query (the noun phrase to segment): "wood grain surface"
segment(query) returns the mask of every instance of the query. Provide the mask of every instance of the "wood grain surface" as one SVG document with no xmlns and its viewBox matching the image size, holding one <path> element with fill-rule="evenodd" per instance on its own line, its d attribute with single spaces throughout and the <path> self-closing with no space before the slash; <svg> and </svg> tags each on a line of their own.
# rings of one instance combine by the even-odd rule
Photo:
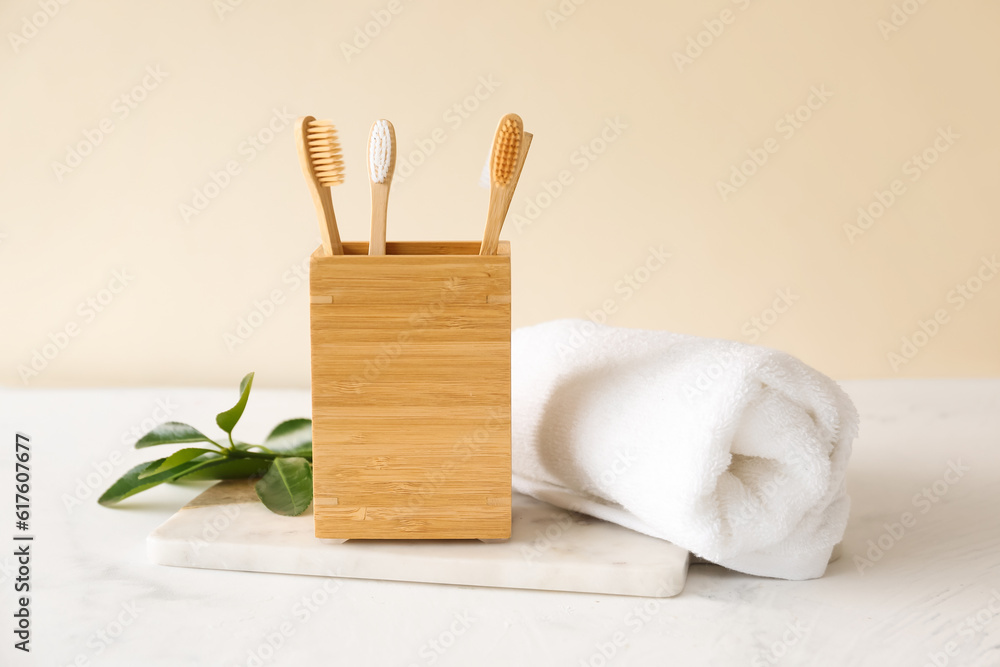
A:
<svg viewBox="0 0 1000 667">
<path fill-rule="evenodd" d="M 315 516 L 316 537 L 352 539 L 500 539 L 509 537 L 511 514 L 510 407 L 510 245 L 502 242 L 497 255 L 480 256 L 477 242 L 388 242 L 386 256 L 368 256 L 366 243 L 344 243 L 344 255 L 324 256 L 321 250 L 312 256 L 310 267 L 310 312 Z"/>
</svg>

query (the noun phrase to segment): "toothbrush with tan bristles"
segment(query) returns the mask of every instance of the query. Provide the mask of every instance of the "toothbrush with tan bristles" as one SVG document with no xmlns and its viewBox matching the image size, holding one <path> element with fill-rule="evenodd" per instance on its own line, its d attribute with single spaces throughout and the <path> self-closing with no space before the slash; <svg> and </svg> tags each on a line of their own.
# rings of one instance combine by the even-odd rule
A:
<svg viewBox="0 0 1000 667">
<path fill-rule="evenodd" d="M 523 131 L 523 120 L 516 114 L 507 114 L 501 120 L 497 128 L 490 157 L 489 169 L 490 175 L 490 196 L 486 227 L 479 255 L 496 255 L 501 230 L 515 190 L 533 136 Z"/>
<path fill-rule="evenodd" d="M 386 255 L 387 203 L 394 171 L 396 155 L 396 145 L 393 125 L 388 120 L 380 119 L 373 124 L 370 131 L 368 146 L 368 167 L 371 191 L 371 227 L 369 249 L 369 255 Z"/>
<path fill-rule="evenodd" d="M 343 159 L 337 133 L 331 120 L 318 120 L 311 116 L 306 116 L 298 119 L 296 126 L 296 142 L 301 166 L 312 196 L 319 220 L 323 247 L 326 255 L 342 255 L 343 250 L 334 212 L 330 187 L 343 183 L 344 177 Z"/>
</svg>

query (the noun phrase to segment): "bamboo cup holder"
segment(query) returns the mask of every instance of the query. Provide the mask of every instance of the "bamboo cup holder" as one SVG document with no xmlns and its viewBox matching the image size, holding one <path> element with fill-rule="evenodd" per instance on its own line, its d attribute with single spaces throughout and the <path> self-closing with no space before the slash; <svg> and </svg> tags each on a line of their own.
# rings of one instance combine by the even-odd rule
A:
<svg viewBox="0 0 1000 667">
<path fill-rule="evenodd" d="M 389 242 L 383 256 L 368 256 L 368 243 L 343 243 L 344 254 L 327 256 L 320 247 L 310 258 L 310 315 L 315 535 L 321 538 L 360 539 L 502 539 L 510 537 L 511 519 L 510 380 L 511 302 L 510 247 L 502 241 L 496 255 L 479 255 L 480 242 Z"/>
</svg>

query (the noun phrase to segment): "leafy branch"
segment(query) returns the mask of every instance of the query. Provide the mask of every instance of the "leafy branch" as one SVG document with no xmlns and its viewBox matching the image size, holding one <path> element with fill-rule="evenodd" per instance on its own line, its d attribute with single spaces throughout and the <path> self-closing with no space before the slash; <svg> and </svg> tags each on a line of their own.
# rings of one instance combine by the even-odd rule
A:
<svg viewBox="0 0 1000 667">
<path fill-rule="evenodd" d="M 226 435 L 226 442 L 220 443 L 221 438 L 213 439 L 191 426 L 180 422 L 166 422 L 152 429 L 134 444 L 137 449 L 166 445 L 202 445 L 195 447 L 183 447 L 164 457 L 137 465 L 112 484 L 98 500 L 100 504 L 109 506 L 131 496 L 163 483 L 181 480 L 210 480 L 259 478 L 255 486 L 258 497 L 269 510 L 282 515 L 295 516 L 305 511 L 312 502 L 312 424 L 310 419 L 291 419 L 278 424 L 265 439 L 263 444 L 250 444 L 234 441 L 232 433 L 243 414 L 251 391 L 254 373 L 250 373 L 241 380 L 239 399 L 233 407 L 216 415 L 216 422 Z"/>
</svg>

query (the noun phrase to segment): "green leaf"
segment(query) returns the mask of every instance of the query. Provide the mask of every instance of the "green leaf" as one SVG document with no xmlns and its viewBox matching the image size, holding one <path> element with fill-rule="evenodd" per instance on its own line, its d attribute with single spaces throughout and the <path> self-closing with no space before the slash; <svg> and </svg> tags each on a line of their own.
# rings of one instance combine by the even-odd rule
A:
<svg viewBox="0 0 1000 667">
<path fill-rule="evenodd" d="M 167 459 L 161 458 L 156 460 L 139 464 L 127 472 L 113 484 L 105 492 L 98 500 L 101 505 L 111 505 L 131 496 L 165 482 L 172 481 L 185 474 L 192 469 L 211 463 L 211 459 L 203 461 L 191 461 L 163 472 L 156 473 L 140 479 L 143 472 L 151 468 L 158 468 Z"/>
<path fill-rule="evenodd" d="M 271 465 L 271 460 L 252 458 L 237 459 L 227 458 L 222 458 L 210 465 L 204 466 L 183 475 L 179 478 L 185 481 L 208 480 L 243 479 L 261 477 Z"/>
<path fill-rule="evenodd" d="M 312 459 L 312 424 L 311 419 L 299 418 L 285 421 L 276 426 L 266 438 L 264 444 L 268 449 L 287 457 L 302 457 Z"/>
<path fill-rule="evenodd" d="M 277 458 L 262 478 L 256 483 L 255 488 L 258 496 L 264 505 L 274 513 L 289 516 L 297 516 L 306 510 L 311 504 L 313 495 L 312 484 L 312 466 L 306 459 L 298 457 Z"/>
<path fill-rule="evenodd" d="M 252 384 L 254 374 L 252 371 L 242 379 L 240 386 L 240 398 L 234 407 L 217 415 L 216 420 L 217 424 L 222 430 L 231 435 L 233 429 L 241 417 L 244 411 Z"/>
<path fill-rule="evenodd" d="M 143 479 L 159 472 L 165 471 L 183 464 L 204 454 L 211 454 L 218 453 L 213 450 L 201 448 L 183 448 L 166 457 L 161 465 L 155 468 L 150 467 L 138 475 L 139 479 Z"/>
<path fill-rule="evenodd" d="M 199 442 L 212 442 L 207 436 L 189 425 L 178 422 L 166 422 L 157 426 L 140 438 L 134 445 L 137 449 L 166 444 L 179 444 Z"/>
</svg>

